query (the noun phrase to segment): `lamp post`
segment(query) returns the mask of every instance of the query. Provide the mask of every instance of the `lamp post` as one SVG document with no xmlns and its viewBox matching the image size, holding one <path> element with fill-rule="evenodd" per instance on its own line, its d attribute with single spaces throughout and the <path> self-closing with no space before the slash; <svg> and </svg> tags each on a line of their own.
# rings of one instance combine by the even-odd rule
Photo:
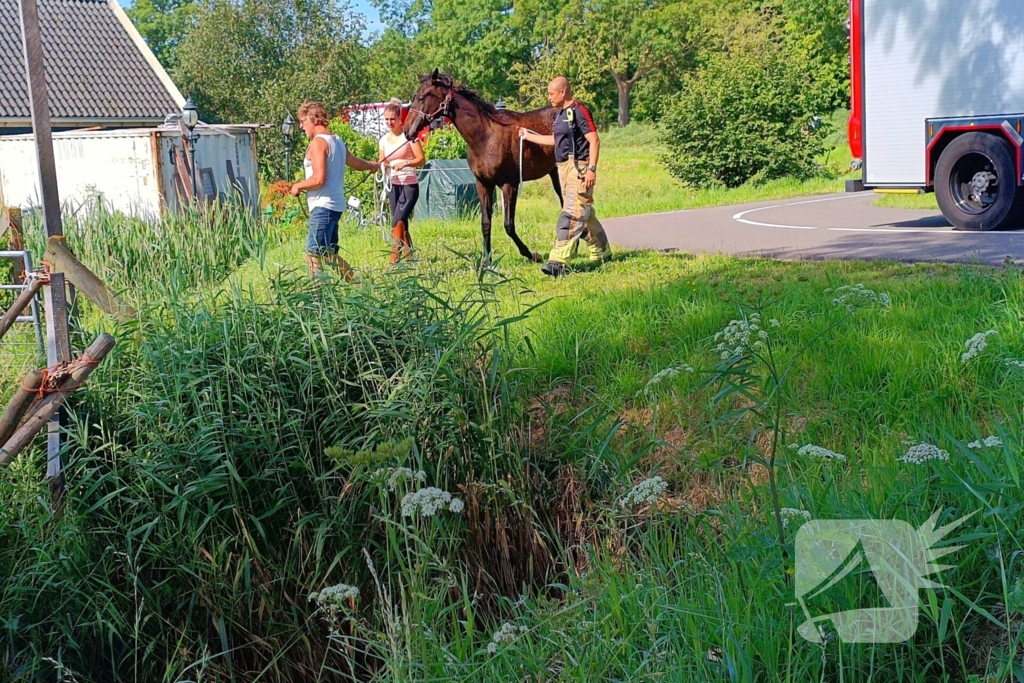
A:
<svg viewBox="0 0 1024 683">
<path fill-rule="evenodd" d="M 184 106 L 182 112 L 182 120 L 188 131 L 188 140 L 190 148 L 192 191 L 192 196 L 197 200 L 197 190 L 196 167 L 195 154 L 196 144 L 200 136 L 195 130 L 198 120 L 198 111 L 191 97 L 189 97 Z"/>
<path fill-rule="evenodd" d="M 282 144 L 284 148 L 285 160 L 285 180 L 291 182 L 290 167 L 290 154 L 293 146 L 292 131 L 294 123 L 290 113 L 286 117 L 281 126 L 282 138 Z"/>
</svg>

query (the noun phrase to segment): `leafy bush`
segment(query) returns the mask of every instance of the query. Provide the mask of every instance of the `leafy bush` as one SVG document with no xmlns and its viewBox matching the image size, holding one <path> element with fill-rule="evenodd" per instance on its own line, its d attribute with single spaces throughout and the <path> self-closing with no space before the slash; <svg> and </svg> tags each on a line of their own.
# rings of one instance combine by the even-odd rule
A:
<svg viewBox="0 0 1024 683">
<path fill-rule="evenodd" d="M 468 147 L 466 142 L 458 131 L 454 128 L 441 128 L 431 132 L 424 147 L 424 154 L 427 160 L 440 159 L 454 160 L 467 158 Z"/>
<path fill-rule="evenodd" d="M 687 185 L 698 187 L 721 185 L 736 187 L 749 181 L 760 182 L 788 176 L 804 179 L 821 173 L 814 159 L 823 152 L 822 130 L 812 131 L 809 122 L 816 113 L 813 99 L 808 94 L 810 76 L 770 26 L 757 22 L 735 49 L 717 55 L 687 79 L 684 93 L 670 106 L 666 121 L 668 153 L 662 159 L 671 174 Z"/>
</svg>

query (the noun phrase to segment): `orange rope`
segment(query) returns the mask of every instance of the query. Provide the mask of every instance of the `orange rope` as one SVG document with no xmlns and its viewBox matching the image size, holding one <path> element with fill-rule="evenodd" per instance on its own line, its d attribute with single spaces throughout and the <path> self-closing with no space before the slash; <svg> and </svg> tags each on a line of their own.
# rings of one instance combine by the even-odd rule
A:
<svg viewBox="0 0 1024 683">
<path fill-rule="evenodd" d="M 85 352 L 79 358 L 72 361 L 63 361 L 51 367 L 42 369 L 42 379 L 38 390 L 22 384 L 22 388 L 28 392 L 36 392 L 39 399 L 49 394 L 56 393 L 72 393 L 76 388 L 63 388 L 59 386 L 64 380 L 83 367 L 90 366 L 95 367 L 99 365 L 100 361 L 93 359 Z"/>
</svg>

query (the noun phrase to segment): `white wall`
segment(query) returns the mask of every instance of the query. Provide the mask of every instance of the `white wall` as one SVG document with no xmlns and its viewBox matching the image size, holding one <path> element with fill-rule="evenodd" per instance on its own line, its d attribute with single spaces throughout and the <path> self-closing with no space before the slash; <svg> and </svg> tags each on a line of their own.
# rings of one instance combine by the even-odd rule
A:
<svg viewBox="0 0 1024 683">
<path fill-rule="evenodd" d="M 176 167 L 171 164 L 171 147 L 181 150 L 181 135 L 177 129 L 134 129 L 136 130 L 56 133 L 53 137 L 59 195 L 65 210 L 75 211 L 100 197 L 110 209 L 145 218 L 157 218 L 164 208 L 175 211 L 181 207 Z M 259 185 L 253 129 L 227 126 L 222 128 L 201 128 L 196 154 L 198 177 L 212 180 L 209 197 L 227 201 L 242 201 L 256 213 L 259 209 Z M 32 135 L 0 137 L 0 203 L 26 208 L 40 205 L 35 149 Z M 235 178 L 234 186 L 230 180 L 229 167 Z"/>
</svg>

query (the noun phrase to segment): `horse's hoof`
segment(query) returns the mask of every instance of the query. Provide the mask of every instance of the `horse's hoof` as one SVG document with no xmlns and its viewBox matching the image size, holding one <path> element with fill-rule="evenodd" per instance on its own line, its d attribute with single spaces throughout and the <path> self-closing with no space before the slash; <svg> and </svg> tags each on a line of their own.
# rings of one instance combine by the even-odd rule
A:
<svg viewBox="0 0 1024 683">
<path fill-rule="evenodd" d="M 535 263 L 539 263 L 543 262 L 543 258 L 541 254 L 535 251 L 531 255 L 531 260 Z"/>
</svg>

